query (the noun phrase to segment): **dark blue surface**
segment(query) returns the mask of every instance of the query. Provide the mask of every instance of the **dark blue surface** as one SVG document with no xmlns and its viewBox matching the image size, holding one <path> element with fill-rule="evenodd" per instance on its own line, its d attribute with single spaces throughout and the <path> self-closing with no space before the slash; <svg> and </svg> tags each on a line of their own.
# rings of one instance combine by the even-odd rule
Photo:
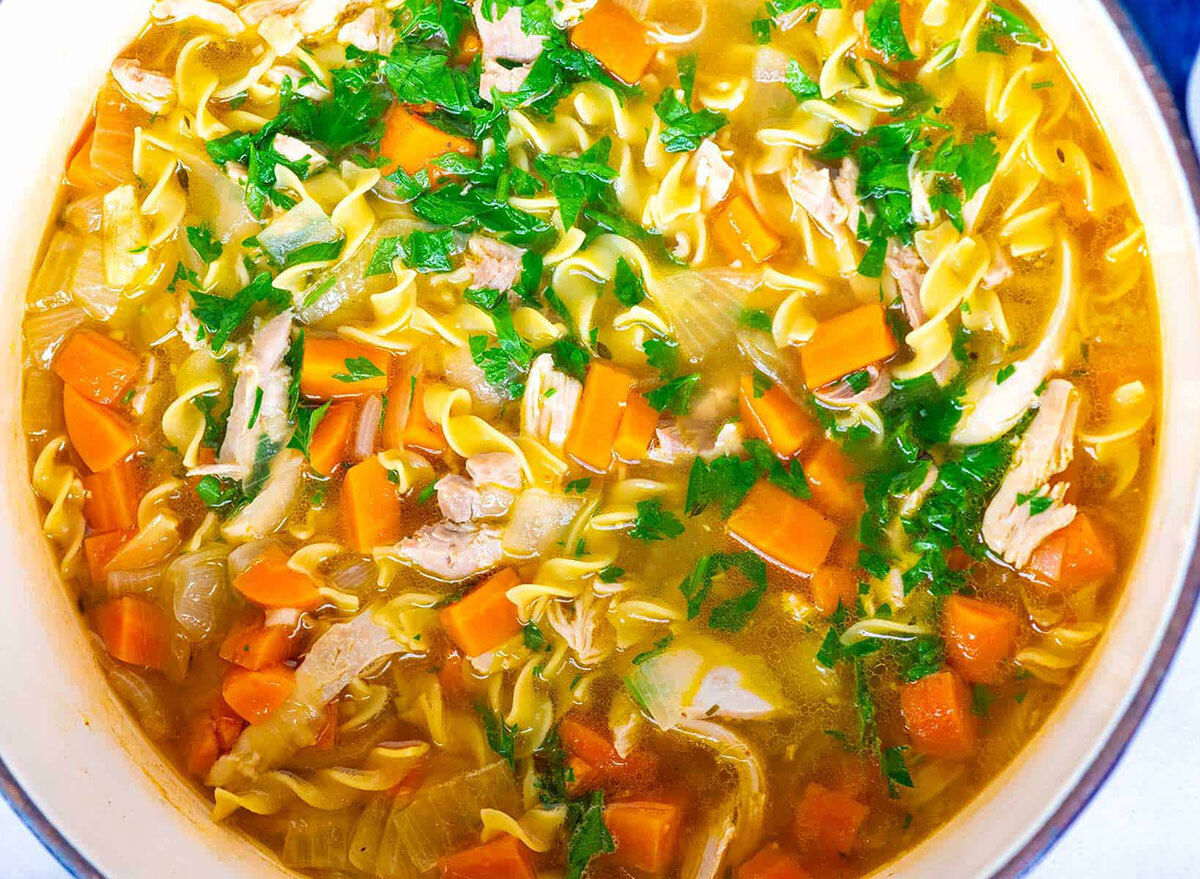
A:
<svg viewBox="0 0 1200 879">
<path fill-rule="evenodd" d="M 1188 76 L 1200 45 L 1200 0 L 1124 0 L 1125 8 L 1140 30 L 1142 35 L 1158 62 L 1181 110 L 1186 106 L 1184 98 Z"/>
</svg>

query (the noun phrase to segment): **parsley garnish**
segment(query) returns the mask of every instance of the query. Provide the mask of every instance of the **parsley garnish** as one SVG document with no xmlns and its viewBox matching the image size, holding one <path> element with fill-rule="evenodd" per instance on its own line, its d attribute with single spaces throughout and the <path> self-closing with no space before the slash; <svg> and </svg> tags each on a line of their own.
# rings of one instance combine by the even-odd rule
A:
<svg viewBox="0 0 1200 879">
<path fill-rule="evenodd" d="M 871 47 L 878 51 L 887 61 L 907 61 L 915 59 L 904 32 L 901 20 L 900 0 L 875 0 L 867 10 L 865 19 Z"/>
<path fill-rule="evenodd" d="M 517 728 L 508 725 L 503 718 L 496 715 L 486 708 L 476 704 L 475 709 L 482 722 L 489 747 L 515 770 L 515 753 Z"/>
<path fill-rule="evenodd" d="M 616 264 L 614 279 L 614 294 L 620 303 L 628 308 L 641 304 L 646 297 L 646 291 L 642 280 L 623 257 L 619 257 Z"/>
<path fill-rule="evenodd" d="M 665 89 L 655 107 L 655 111 L 666 127 L 658 136 L 666 151 L 672 153 L 696 150 L 704 139 L 713 135 L 727 123 L 727 118 L 721 113 L 705 108 L 697 112 L 690 111 L 687 105 L 680 100 L 674 89 Z"/>
<path fill-rule="evenodd" d="M 207 224 L 186 227 L 186 236 L 190 244 L 203 261 L 211 263 L 219 259 L 223 252 L 223 247 L 220 241 L 213 238 L 212 228 Z"/>
<path fill-rule="evenodd" d="M 690 410 L 692 397 L 700 379 L 700 375 L 694 373 L 678 377 L 645 394 L 648 403 L 659 412 L 667 412 L 679 415 L 686 415 Z"/>
<path fill-rule="evenodd" d="M 348 383 L 353 383 L 384 376 L 384 372 L 365 356 L 344 359 L 345 373 L 335 373 L 332 377 L 339 382 Z"/>
<path fill-rule="evenodd" d="M 976 46 L 977 51 L 998 54 L 1007 54 L 1000 41 L 1008 40 L 1015 44 L 1045 49 L 1045 45 L 1033 30 L 1021 17 L 993 3 L 989 8 L 979 29 Z"/>
<path fill-rule="evenodd" d="M 637 502 L 636 507 L 637 515 L 628 536 L 635 539 L 648 542 L 675 538 L 684 533 L 684 525 L 675 515 L 663 507 L 661 500 L 655 498 Z"/>
<path fill-rule="evenodd" d="M 273 286 L 273 279 L 269 273 L 261 273 L 247 286 L 230 298 L 223 297 L 194 290 L 190 292 L 194 303 L 192 311 L 209 339 L 212 350 L 217 351 L 224 347 L 231 335 L 239 329 L 257 304 L 264 303 L 273 311 L 283 311 L 291 302 L 290 294 Z"/>
<path fill-rule="evenodd" d="M 701 557 L 690 574 L 680 584 L 679 588 L 687 603 L 688 620 L 695 619 L 699 614 L 711 591 L 715 577 L 732 570 L 739 571 L 750 585 L 744 592 L 719 604 L 711 610 L 708 621 L 708 627 L 724 631 L 737 632 L 744 628 L 750 616 L 756 609 L 767 589 L 766 563 L 757 555 L 748 551 L 727 553 L 713 553 Z"/>
</svg>

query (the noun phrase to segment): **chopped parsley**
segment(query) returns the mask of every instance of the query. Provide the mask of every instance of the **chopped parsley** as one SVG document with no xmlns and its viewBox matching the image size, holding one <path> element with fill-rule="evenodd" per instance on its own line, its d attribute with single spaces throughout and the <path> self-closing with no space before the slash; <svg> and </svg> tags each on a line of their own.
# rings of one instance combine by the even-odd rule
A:
<svg viewBox="0 0 1200 879">
<path fill-rule="evenodd" d="M 351 358 L 344 358 L 345 373 L 334 373 L 332 377 L 339 382 L 348 383 L 354 383 L 384 376 L 386 374 L 366 356 L 359 356 Z"/>
<path fill-rule="evenodd" d="M 223 254 L 223 247 L 220 241 L 213 237 L 212 227 L 207 224 L 197 226 L 188 226 L 185 231 L 188 242 L 202 260 L 207 263 L 215 262 Z"/>
<path fill-rule="evenodd" d="M 636 516 L 633 526 L 629 532 L 629 536 L 638 540 L 649 542 L 679 537 L 685 530 L 683 523 L 672 513 L 663 507 L 661 500 L 655 498 L 636 502 Z"/>
</svg>

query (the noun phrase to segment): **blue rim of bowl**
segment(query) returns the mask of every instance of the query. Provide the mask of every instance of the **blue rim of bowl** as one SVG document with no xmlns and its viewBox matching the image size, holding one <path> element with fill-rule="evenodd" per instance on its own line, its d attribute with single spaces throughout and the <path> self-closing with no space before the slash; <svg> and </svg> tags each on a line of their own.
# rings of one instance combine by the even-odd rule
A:
<svg viewBox="0 0 1200 879">
<path fill-rule="evenodd" d="M 1019 879 L 1029 873 L 1047 854 L 1081 814 L 1115 770 L 1154 701 L 1189 626 L 1200 595 L 1200 549 L 1193 534 L 1192 554 L 1182 590 L 1149 668 L 1130 703 L 1107 742 L 1062 803 L 1025 845 L 992 875 L 991 879 Z M 1188 183 L 1194 210 L 1200 210 L 1200 167 L 1172 94 L 1140 35 L 1117 0 L 1099 0 L 1118 30 L 1140 68 L 1170 134 L 1177 158 Z M 78 879 L 105 879 L 104 875 L 51 823 L 0 758 L 0 796 L 10 805 L 19 818 L 65 870 Z"/>
</svg>

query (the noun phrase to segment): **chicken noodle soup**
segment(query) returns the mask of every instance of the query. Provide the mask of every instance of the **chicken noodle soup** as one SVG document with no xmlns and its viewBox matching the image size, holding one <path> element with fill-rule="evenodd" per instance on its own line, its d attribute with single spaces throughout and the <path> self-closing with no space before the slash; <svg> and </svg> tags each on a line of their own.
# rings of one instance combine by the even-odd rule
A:
<svg viewBox="0 0 1200 879">
<path fill-rule="evenodd" d="M 1097 642 L 1144 527 L 1160 379 L 1156 313 L 1143 233 L 1097 123 L 1030 15 L 1007 0 L 780 0 L 745 2 L 438 0 L 154 0 L 147 27 L 112 66 L 66 169 L 62 202 L 28 298 L 23 410 L 45 526 L 114 687 L 150 735 L 213 803 L 213 815 L 270 846 L 286 865 L 324 877 L 512 879 L 551 876 L 791 879 L 864 876 L 941 825 L 1027 744 Z"/>
</svg>

